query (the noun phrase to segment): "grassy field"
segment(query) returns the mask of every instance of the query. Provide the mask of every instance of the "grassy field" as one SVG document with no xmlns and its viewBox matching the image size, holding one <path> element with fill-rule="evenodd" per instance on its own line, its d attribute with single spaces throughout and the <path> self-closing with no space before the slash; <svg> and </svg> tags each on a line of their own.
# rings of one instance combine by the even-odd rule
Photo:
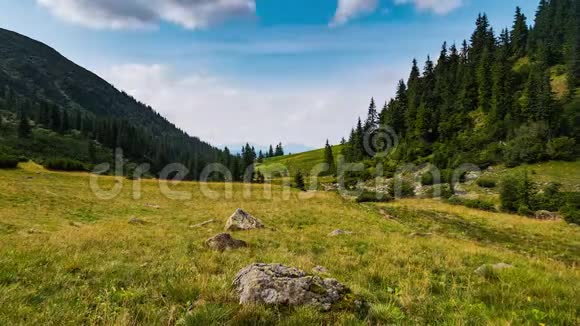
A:
<svg viewBox="0 0 580 326">
<path fill-rule="evenodd" d="M 165 325 L 247 325 L 276 323 L 286 325 L 449 324 L 453 325 L 514 324 L 578 325 L 580 301 L 580 228 L 557 221 L 538 221 L 511 215 L 483 212 L 430 200 L 407 199 L 388 204 L 357 204 L 332 193 L 301 193 L 292 191 L 286 201 L 282 189 L 274 186 L 271 200 L 263 194 L 263 186 L 252 186 L 252 198 L 244 198 L 242 185 L 233 185 L 233 197 L 225 199 L 223 184 L 208 185 L 220 194 L 220 199 L 210 200 L 203 196 L 198 183 L 170 185 L 172 189 L 190 192 L 191 198 L 171 200 L 162 195 L 157 180 L 143 180 L 141 199 L 133 199 L 131 181 L 123 180 L 124 188 L 115 200 L 98 200 L 89 189 L 89 174 L 48 172 L 33 164 L 23 164 L 19 170 L 0 170 L 0 325 L 26 324 Z M 328 275 L 344 283 L 370 303 L 367 314 L 353 311 L 335 311 L 324 313 L 305 307 L 295 309 L 257 306 L 240 307 L 231 286 L 235 273 L 252 262 L 283 263 L 309 271 L 318 264 L 327 267 Z M 234 233 L 235 237 L 249 242 L 249 248 L 221 253 L 208 250 L 203 245 L 204 240 L 222 231 L 226 218 L 239 206 L 262 220 L 269 227 L 264 230 Z M 473 271 L 481 265 L 500 262 L 512 264 L 512 269 L 478 275 Z M 340 237 L 327 237 L 328 233 L 338 228 L 356 233 Z M 101 179 L 101 187 L 111 187 L 118 183 L 112 176 Z M 190 226 L 210 219 L 219 221 L 200 228 Z M 147 221 L 144 225 L 128 224 L 132 216 Z"/>
<path fill-rule="evenodd" d="M 309 174 L 313 167 L 320 163 L 324 163 L 324 148 L 317 150 L 296 154 L 270 158 L 264 160 L 264 162 L 257 167 L 262 173 L 267 174 L 274 173 L 287 170 L 291 176 L 300 171 L 305 174 Z M 336 159 L 341 153 L 342 149 L 342 145 L 333 146 L 333 153 Z"/>
</svg>

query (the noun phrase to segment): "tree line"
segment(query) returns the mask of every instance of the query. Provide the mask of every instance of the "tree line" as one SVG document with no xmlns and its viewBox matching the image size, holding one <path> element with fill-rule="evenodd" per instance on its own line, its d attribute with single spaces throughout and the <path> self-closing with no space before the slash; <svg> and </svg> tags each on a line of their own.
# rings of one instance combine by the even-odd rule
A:
<svg viewBox="0 0 580 326">
<path fill-rule="evenodd" d="M 469 41 L 465 40 L 461 45 L 443 43 L 439 57 L 434 60 L 428 56 L 422 70 L 414 59 L 408 79 L 399 81 L 395 97 L 386 102 L 379 112 L 374 98 L 370 102 L 367 118 L 363 121 L 360 117 L 343 149 L 346 161 L 362 161 L 372 159 L 373 153 L 385 150 L 388 144 L 387 140 L 378 138 L 376 143 L 369 144 L 381 126 L 390 126 L 396 134 L 399 145 L 387 156 L 390 161 L 417 162 L 430 162 L 441 168 L 453 168 L 467 162 L 483 165 L 505 163 L 512 166 L 549 159 L 571 159 L 577 156 L 580 133 L 580 102 L 578 90 L 580 76 L 580 6 L 577 0 L 542 0 L 539 5 L 533 27 L 528 26 L 527 17 L 517 7 L 512 26 L 495 33 L 485 13 L 478 16 L 475 29 Z"/>
</svg>

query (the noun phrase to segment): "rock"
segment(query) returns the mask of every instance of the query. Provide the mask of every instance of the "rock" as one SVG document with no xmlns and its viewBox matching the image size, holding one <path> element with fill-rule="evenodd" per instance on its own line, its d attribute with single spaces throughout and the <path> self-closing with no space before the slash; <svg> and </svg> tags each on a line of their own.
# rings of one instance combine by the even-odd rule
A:
<svg viewBox="0 0 580 326">
<path fill-rule="evenodd" d="M 337 229 L 328 234 L 328 236 L 333 236 L 331 237 L 342 235 L 349 235 L 353 233 L 353 232 L 341 230 L 342 229 Z"/>
<path fill-rule="evenodd" d="M 208 239 L 205 243 L 208 248 L 221 251 L 227 250 L 231 250 L 241 248 L 247 246 L 246 242 L 232 238 L 230 234 L 226 233 L 222 233 Z"/>
<path fill-rule="evenodd" d="M 82 224 L 74 221 L 70 221 L 69 224 L 69 225 L 77 228 L 81 228 L 82 226 Z"/>
<path fill-rule="evenodd" d="M 229 231 L 247 230 L 260 228 L 264 228 L 264 226 L 260 220 L 254 217 L 241 209 L 238 208 L 234 213 L 227 221 L 225 229 Z"/>
<path fill-rule="evenodd" d="M 318 274 L 327 274 L 328 272 L 328 271 L 325 267 L 321 266 L 317 266 L 312 269 L 313 273 Z"/>
<path fill-rule="evenodd" d="M 143 220 L 135 217 L 132 217 L 128 222 L 129 224 L 136 225 L 143 225 L 147 223 Z"/>
<path fill-rule="evenodd" d="M 143 206 L 150 208 L 156 209 L 160 209 L 161 207 L 159 205 L 153 204 L 146 204 Z"/>
<path fill-rule="evenodd" d="M 312 305 L 324 311 L 330 310 L 333 304 L 340 302 L 350 291 L 346 286 L 334 279 L 308 275 L 299 269 L 277 264 L 264 264 L 256 263 L 246 267 L 238 273 L 233 281 L 233 285 L 240 297 L 240 304 L 260 304 L 293 306 Z"/>
<path fill-rule="evenodd" d="M 552 220 L 557 218 L 557 214 L 549 211 L 544 210 L 540 210 L 536 212 L 535 213 L 535 217 L 536 219 L 547 220 Z"/>
<path fill-rule="evenodd" d="M 479 172 L 474 171 L 470 171 L 465 174 L 465 178 L 464 176 L 466 182 L 470 181 L 474 181 L 474 180 L 478 179 L 481 173 Z"/>
<path fill-rule="evenodd" d="M 214 219 L 210 220 L 194 225 L 191 225 L 190 228 L 198 228 L 206 225 L 212 223 L 216 222 L 215 221 Z"/>
<path fill-rule="evenodd" d="M 494 265 L 486 264 L 482 265 L 475 270 L 475 273 L 480 275 L 484 274 L 486 270 L 490 269 L 494 271 L 501 271 L 501 270 L 513 268 L 513 266 L 509 264 L 503 263 L 500 263 L 496 264 L 492 264 Z"/>
</svg>

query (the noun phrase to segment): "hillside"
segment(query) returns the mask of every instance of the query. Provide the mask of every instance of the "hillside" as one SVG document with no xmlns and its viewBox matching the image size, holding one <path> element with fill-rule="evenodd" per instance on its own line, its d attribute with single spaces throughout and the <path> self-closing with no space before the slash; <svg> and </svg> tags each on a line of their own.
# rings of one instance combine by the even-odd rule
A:
<svg viewBox="0 0 580 326">
<path fill-rule="evenodd" d="M 6 112 L 0 115 L 7 123 L 0 123 L 5 136 L 0 139 L 0 146 L 6 154 L 25 155 L 41 160 L 47 157 L 34 148 L 40 143 L 55 148 L 55 154 L 92 163 L 86 160 L 86 149 L 90 140 L 94 140 L 111 152 L 113 148 L 122 147 L 129 158 L 140 163 L 151 163 L 154 171 L 159 171 L 166 163 L 179 162 L 185 164 L 193 170 L 192 177 L 198 176 L 205 162 L 234 161 L 221 151 L 195 137 L 190 136 L 165 119 L 151 108 L 117 89 L 96 75 L 70 61 L 51 48 L 44 44 L 14 32 L 0 28 L 0 109 Z M 85 150 L 74 153 L 59 151 L 57 142 L 48 142 L 46 137 L 39 140 L 35 137 L 18 137 L 23 139 L 15 139 L 18 123 L 23 114 L 33 130 L 39 128 L 55 131 L 58 137 L 73 134 L 75 130 L 83 136 Z M 32 132 L 32 136 L 43 132 Z"/>
<path fill-rule="evenodd" d="M 313 167 L 320 163 L 324 163 L 324 148 L 315 150 L 291 155 L 268 158 L 264 159 L 263 163 L 257 165 L 258 170 L 265 174 L 276 173 L 280 173 L 287 170 L 292 177 L 298 171 L 308 175 L 313 168 Z M 342 145 L 332 146 L 332 149 L 335 159 L 341 154 L 342 149 Z"/>
<path fill-rule="evenodd" d="M 49 172 L 32 163 L 25 163 L 16 170 L 0 170 L 0 236 L 0 324 L 50 324 L 65 321 L 70 324 L 178 324 L 189 325 L 232 324 L 279 324 L 283 325 L 338 324 L 360 325 L 379 324 L 519 324 L 578 325 L 580 240 L 578 227 L 559 221 L 540 221 L 508 214 L 484 212 L 431 200 L 406 199 L 387 204 L 355 204 L 329 192 L 309 193 L 291 192 L 289 200 L 283 200 L 282 188 L 274 186 L 271 200 L 263 194 L 263 185 L 252 186 L 252 196 L 248 199 L 241 184 L 234 184 L 232 198 L 224 199 L 223 184 L 209 185 L 221 196 L 219 201 L 208 200 L 200 190 L 200 184 L 189 182 L 173 186 L 174 190 L 191 192 L 192 198 L 186 201 L 168 200 L 160 193 L 158 181 L 143 180 L 142 198 L 134 201 L 129 180 L 115 201 L 100 201 L 87 188 L 89 174 Z M 282 263 L 309 271 L 319 265 L 327 269 L 325 276 L 335 278 L 349 286 L 355 294 L 368 301 L 368 310 L 339 309 L 324 313 L 308 307 L 275 309 L 262 306 L 240 306 L 231 286 L 234 276 L 241 268 L 255 261 Z M 204 240 L 222 231 L 225 220 L 239 206 L 261 218 L 268 228 L 262 230 L 235 232 L 234 236 L 250 243 L 248 248 L 220 253 L 204 247 Z M 513 265 L 509 269 L 478 274 L 474 271 L 483 264 L 496 264 L 501 262 Z M 328 233 L 338 228 L 355 233 L 338 237 L 329 237 Z M 117 181 L 111 177 L 103 177 L 101 187 L 112 187 Z M 209 219 L 217 221 L 202 227 L 189 227 Z M 136 225 L 127 222 L 135 216 L 146 224 Z"/>
</svg>

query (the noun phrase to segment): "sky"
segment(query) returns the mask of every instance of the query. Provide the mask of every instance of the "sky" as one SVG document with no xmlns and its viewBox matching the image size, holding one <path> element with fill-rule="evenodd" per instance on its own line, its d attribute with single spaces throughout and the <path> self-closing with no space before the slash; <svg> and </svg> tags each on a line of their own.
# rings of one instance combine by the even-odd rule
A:
<svg viewBox="0 0 580 326">
<path fill-rule="evenodd" d="M 428 55 L 437 58 L 443 41 L 459 44 L 471 35 L 478 13 L 485 12 L 496 30 L 511 26 L 516 5 L 521 7 L 532 23 L 537 1 L 529 0 L 123 0 L 0 0 L 0 27 L 12 30 L 46 43 L 74 62 L 94 72 L 112 84 L 151 106 L 188 133 L 218 146 L 237 146 L 248 141 L 258 147 L 280 142 L 295 150 L 322 147 L 327 139 L 335 144 L 348 134 L 357 117 L 365 115 L 371 96 L 381 105 L 393 96 L 398 79 L 407 79 L 412 59 L 424 62 Z"/>
</svg>

